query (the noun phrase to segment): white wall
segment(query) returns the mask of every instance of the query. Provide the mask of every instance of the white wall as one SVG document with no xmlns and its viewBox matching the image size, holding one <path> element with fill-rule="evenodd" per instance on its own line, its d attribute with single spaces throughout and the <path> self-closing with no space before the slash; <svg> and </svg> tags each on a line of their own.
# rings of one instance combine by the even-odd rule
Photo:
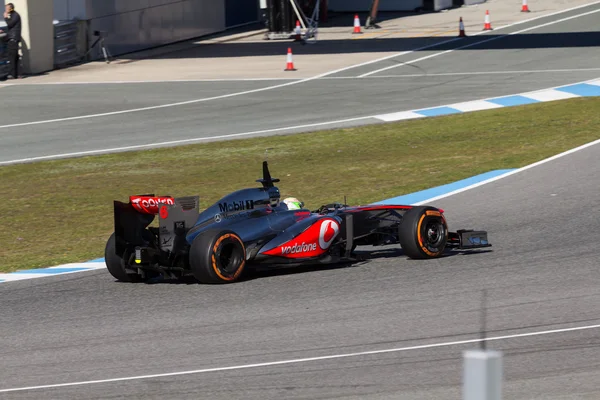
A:
<svg viewBox="0 0 600 400">
<path fill-rule="evenodd" d="M 53 69 L 53 26 L 51 17 L 52 13 L 52 3 L 47 0 L 12 0 L 16 11 L 20 14 L 22 21 L 22 40 L 20 46 L 22 57 L 23 72 L 26 74 L 46 72 Z"/>
<path fill-rule="evenodd" d="M 112 55 L 118 55 L 219 32 L 225 30 L 225 0 L 43 0 L 54 2 L 54 20 L 76 19 L 89 20 L 89 33 L 90 45 L 97 39 L 93 35 L 94 31 L 107 31 L 106 44 L 108 49 Z M 100 56 L 99 50 L 94 49 L 92 56 Z"/>
<path fill-rule="evenodd" d="M 333 11 L 345 12 L 369 12 L 373 0 L 328 0 L 328 8 Z M 423 5 L 423 0 L 380 0 L 379 11 L 413 11 L 414 9 Z"/>
<path fill-rule="evenodd" d="M 201 36 L 225 30 L 225 9 L 224 0 L 147 0 L 148 4 L 154 6 L 146 8 L 122 6 L 122 0 L 99 0 L 94 2 L 90 12 L 90 32 L 97 30 L 109 32 L 106 41 L 110 52 L 115 55 L 157 46 Z"/>
<path fill-rule="evenodd" d="M 453 0 L 434 0 L 434 9 L 435 11 L 439 11 L 445 9 L 451 8 L 453 5 Z"/>
</svg>

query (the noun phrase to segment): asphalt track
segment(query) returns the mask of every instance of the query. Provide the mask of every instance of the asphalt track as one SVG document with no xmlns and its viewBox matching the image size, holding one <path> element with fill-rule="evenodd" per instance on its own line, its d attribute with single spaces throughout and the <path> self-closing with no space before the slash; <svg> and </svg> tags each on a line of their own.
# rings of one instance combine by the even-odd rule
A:
<svg viewBox="0 0 600 400">
<path fill-rule="evenodd" d="M 480 290 L 488 289 L 487 329 L 490 336 L 505 336 L 600 324 L 600 303 L 597 244 L 600 240 L 599 224 L 600 148 L 599 144 L 489 184 L 433 202 L 446 210 L 451 228 L 487 228 L 494 246 L 492 251 L 456 255 L 425 262 L 407 260 L 395 249 L 379 252 L 366 262 L 346 268 L 320 268 L 260 273 L 239 284 L 224 286 L 177 284 L 133 285 L 114 282 L 106 271 L 93 272 L 16 282 L 0 286 L 0 335 L 3 339 L 0 399 L 108 399 L 113 398 L 310 399 L 459 399 L 461 395 L 462 351 L 478 345 L 464 344 L 338 358 L 121 381 L 6 392 L 5 389 L 216 368 L 461 341 L 479 338 Z M 600 329 L 587 329 L 491 341 L 490 347 L 505 352 L 505 395 L 506 399 L 596 399 L 600 397 Z M 462 78 L 462 91 L 451 91 L 456 76 L 440 82 L 435 97 L 405 99 L 411 108 L 461 100 L 502 95 L 598 77 L 598 75 L 532 74 L 509 92 L 501 92 L 520 75 L 489 78 L 477 84 L 473 77 Z M 497 69 L 522 67 L 525 58 L 554 67 L 580 68 L 594 64 L 575 49 L 557 48 L 554 56 L 547 49 L 527 50 L 527 57 L 518 57 L 517 50 L 483 51 L 477 59 L 463 60 L 466 50 L 431 59 L 430 71 L 444 71 L 447 62 L 464 62 L 463 67 L 478 68 L 479 59 Z M 91 138 L 96 131 L 111 132 L 117 121 L 95 120 L 45 125 L 48 147 L 38 147 L 32 135 L 28 156 L 53 149 L 51 139 L 69 126 L 70 133 L 86 127 Z M 382 81 L 380 88 L 396 99 L 415 81 L 374 78 L 358 88 L 372 90 L 371 83 Z M 198 120 L 198 108 L 191 115 L 176 107 L 165 113 L 173 128 Z M 572 30 L 597 21 L 583 19 L 568 26 L 556 25 L 552 29 Z M 45 90 L 76 90 L 72 87 L 37 87 L 42 97 Z M 342 94 L 354 80 L 334 80 L 343 85 L 336 89 Z M 306 89 L 303 84 L 277 94 L 292 96 L 291 92 Z M 242 110 L 251 104 L 240 97 L 226 103 L 242 102 Z M 6 130 L 0 134 L 3 145 L 13 132 Z M 405 67 L 384 71 L 384 75 L 399 74 Z M 399 100 L 385 112 L 403 109 Z M 425 81 L 420 84 L 424 95 L 431 96 Z M 133 122 L 143 126 L 146 115 Z M 24 135 L 27 127 L 14 130 Z"/>
<path fill-rule="evenodd" d="M 2 88 L 11 99 L 2 105 L 0 131 L 0 163 L 44 156 L 137 146 L 160 142 L 208 138 L 216 136 L 255 132 L 246 136 L 258 136 L 378 122 L 370 118 L 328 125 L 273 131 L 282 128 L 322 123 L 517 93 L 598 78 L 597 45 L 600 41 L 599 4 L 472 37 L 441 44 L 435 48 L 414 52 L 363 67 L 353 68 L 318 79 L 300 82 L 288 81 L 181 82 L 87 85 L 25 85 Z M 435 42 L 447 42 L 449 38 L 422 38 L 398 45 L 399 52 Z M 359 79 L 355 78 L 391 66 L 397 67 Z M 164 107 L 132 112 L 127 111 L 148 107 Z M 459 75 L 439 75 L 455 72 Z"/>
<path fill-rule="evenodd" d="M 460 399 L 461 351 L 478 345 L 456 345 L 299 363 L 75 386 L 6 392 L 2 389 L 214 368 L 475 339 L 479 337 L 481 290 L 488 289 L 487 330 L 492 337 L 600 324 L 598 260 L 596 245 L 600 240 L 600 201 L 596 195 L 600 182 L 600 143 L 575 153 L 433 203 L 445 209 L 452 228 L 487 228 L 494 251 L 452 255 L 435 261 L 422 262 L 407 260 L 394 249 L 380 252 L 366 262 L 347 268 L 320 268 L 256 274 L 251 279 L 232 286 L 163 283 L 151 285 L 117 283 L 104 271 L 18 282 L 0 286 L 3 347 L 0 398 L 21 399 L 131 398 L 292 399 L 312 398 L 411 399 Z M 494 341 L 489 346 L 505 352 L 505 399 L 597 399 L 600 395 L 600 328 Z"/>
</svg>

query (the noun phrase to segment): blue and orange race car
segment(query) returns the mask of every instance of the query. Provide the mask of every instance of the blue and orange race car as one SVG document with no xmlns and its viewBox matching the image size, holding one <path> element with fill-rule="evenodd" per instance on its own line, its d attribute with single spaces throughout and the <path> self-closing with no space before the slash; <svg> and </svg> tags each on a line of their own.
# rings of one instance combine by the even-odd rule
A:
<svg viewBox="0 0 600 400">
<path fill-rule="evenodd" d="M 348 262 L 358 261 L 354 250 L 358 246 L 378 246 L 399 244 L 406 256 L 415 259 L 441 258 L 446 250 L 490 247 L 485 231 L 461 230 L 450 232 L 442 210 L 431 206 L 383 205 L 350 206 L 336 203 L 325 205 L 315 211 L 304 209 L 289 209 L 280 199 L 280 190 L 273 184 L 280 181 L 271 177 L 267 162 L 264 161 L 261 187 L 242 189 L 229 194 L 199 213 L 199 196 L 179 197 L 146 195 L 130 196 L 128 203 L 114 201 L 114 232 L 108 240 L 105 251 L 106 264 L 113 277 L 121 281 L 138 282 L 160 277 L 174 279 L 192 275 L 200 283 L 230 283 L 239 280 L 243 273 L 257 265 L 271 267 Z M 158 227 L 149 226 L 158 215 Z"/>
</svg>

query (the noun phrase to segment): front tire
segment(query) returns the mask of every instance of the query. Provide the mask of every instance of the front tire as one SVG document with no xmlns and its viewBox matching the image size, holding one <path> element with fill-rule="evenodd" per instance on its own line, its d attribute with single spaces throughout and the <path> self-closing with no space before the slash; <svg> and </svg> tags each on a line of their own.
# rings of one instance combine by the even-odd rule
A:
<svg viewBox="0 0 600 400">
<path fill-rule="evenodd" d="M 238 235 L 231 231 L 222 231 L 212 230 L 201 233 L 197 236 L 192 243 L 190 250 L 190 267 L 195 278 L 202 283 L 231 283 L 236 281 L 241 275 L 246 264 L 246 251 L 244 243 Z"/>
<path fill-rule="evenodd" d="M 405 255 L 414 259 L 429 259 L 441 257 L 445 249 L 448 237 L 448 227 L 445 219 L 438 209 L 428 206 L 421 206 L 412 208 L 405 213 L 399 227 L 399 241 Z"/>
</svg>

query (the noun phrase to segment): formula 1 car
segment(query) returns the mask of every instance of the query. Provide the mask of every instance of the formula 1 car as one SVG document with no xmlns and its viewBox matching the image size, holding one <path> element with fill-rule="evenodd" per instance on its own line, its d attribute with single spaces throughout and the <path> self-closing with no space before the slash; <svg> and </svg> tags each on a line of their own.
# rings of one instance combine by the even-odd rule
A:
<svg viewBox="0 0 600 400">
<path fill-rule="evenodd" d="M 441 257 L 446 249 L 472 249 L 489 247 L 486 231 L 462 230 L 450 233 L 442 209 L 428 206 L 384 205 L 349 206 L 337 203 L 327 204 L 315 211 L 305 209 L 290 210 L 280 200 L 280 190 L 273 185 L 280 180 L 271 177 L 267 162 L 263 161 L 263 178 L 258 180 L 262 187 L 242 189 L 229 194 L 199 213 L 199 196 L 179 197 L 146 195 L 130 196 L 128 203 L 114 201 L 114 232 L 106 244 L 105 259 L 109 272 L 119 281 L 138 282 L 160 277 L 174 279 L 191 276 L 201 283 L 229 283 L 239 280 L 243 272 L 253 266 L 272 267 L 287 265 L 326 264 L 357 261 L 355 250 L 356 246 L 378 246 L 399 244 L 407 257 L 415 259 L 428 259 Z M 158 227 L 149 227 L 156 215 L 158 215 Z"/>
</svg>

